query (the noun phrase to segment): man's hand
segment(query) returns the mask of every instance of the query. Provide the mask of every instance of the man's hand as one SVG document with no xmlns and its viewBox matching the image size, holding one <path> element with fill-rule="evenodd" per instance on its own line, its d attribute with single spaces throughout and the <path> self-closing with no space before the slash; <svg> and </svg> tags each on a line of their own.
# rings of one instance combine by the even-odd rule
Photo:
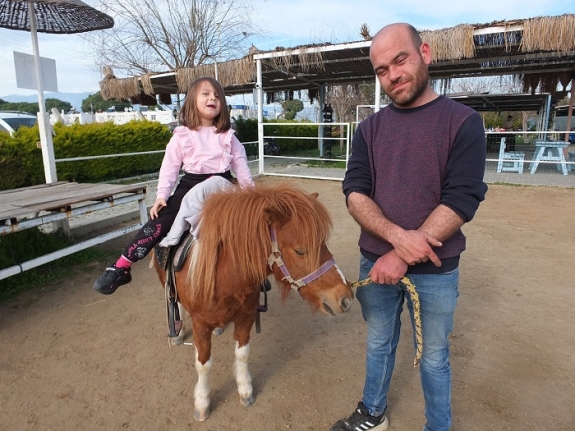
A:
<svg viewBox="0 0 575 431">
<path fill-rule="evenodd" d="M 161 198 L 156 200 L 154 204 L 150 210 L 150 218 L 153 220 L 158 217 L 159 213 L 159 212 L 163 207 L 167 206 L 166 200 Z"/>
<path fill-rule="evenodd" d="M 441 242 L 426 232 L 418 230 L 398 230 L 398 232 L 390 239 L 396 253 L 399 258 L 409 265 L 413 265 L 431 260 L 437 267 L 441 267 L 441 262 L 436 253 L 432 250 L 432 246 L 438 247 L 443 246 Z"/>
<path fill-rule="evenodd" d="M 397 284 L 407 271 L 408 265 L 396 254 L 395 250 L 391 250 L 391 251 L 381 256 L 375 263 L 369 274 L 369 276 L 373 282 L 381 284 Z"/>
</svg>

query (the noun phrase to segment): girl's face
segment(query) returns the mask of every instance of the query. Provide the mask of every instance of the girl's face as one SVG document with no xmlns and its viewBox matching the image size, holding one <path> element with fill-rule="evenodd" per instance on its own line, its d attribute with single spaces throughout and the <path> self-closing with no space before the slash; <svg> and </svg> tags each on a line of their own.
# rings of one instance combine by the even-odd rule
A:
<svg viewBox="0 0 575 431">
<path fill-rule="evenodd" d="M 208 81 L 204 81 L 200 84 L 197 95 L 196 104 L 197 111 L 201 119 L 202 126 L 208 127 L 214 125 L 214 119 L 221 113 L 221 104 L 222 102 L 213 86 Z"/>
</svg>

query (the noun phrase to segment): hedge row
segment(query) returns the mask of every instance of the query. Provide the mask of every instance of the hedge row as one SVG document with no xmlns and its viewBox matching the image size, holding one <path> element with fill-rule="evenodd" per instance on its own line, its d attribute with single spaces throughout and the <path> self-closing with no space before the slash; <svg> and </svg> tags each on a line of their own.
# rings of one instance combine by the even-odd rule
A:
<svg viewBox="0 0 575 431">
<path fill-rule="evenodd" d="M 70 126 L 55 124 L 53 139 L 55 158 L 58 159 L 164 150 L 172 134 L 168 128 L 160 123 L 147 121 L 133 121 L 123 125 L 116 125 L 112 123 L 75 124 Z M 13 137 L 0 131 L 0 191 L 45 183 L 45 178 L 41 150 L 37 144 L 39 140 L 38 126 L 31 128 L 20 128 Z M 58 180 L 85 182 L 100 182 L 158 172 L 163 158 L 163 152 L 158 154 L 114 157 L 79 161 L 57 162 L 56 167 Z M 289 124 L 285 126 L 264 126 L 265 136 L 279 136 L 318 137 L 318 127 L 290 121 L 277 120 Z M 235 123 L 236 135 L 241 142 L 257 141 L 257 120 L 239 118 Z M 278 142 L 284 155 L 291 154 L 300 150 L 317 148 L 317 140 L 292 138 L 286 139 L 281 138 Z M 246 146 L 249 155 L 253 156 L 257 155 L 257 146 Z"/>
<path fill-rule="evenodd" d="M 55 158 L 60 159 L 102 155 L 164 150 L 172 134 L 166 126 L 156 122 L 134 121 L 123 125 L 115 125 L 111 123 L 99 123 L 67 126 L 60 124 L 55 125 L 53 139 Z M 39 133 L 37 126 L 32 128 L 21 128 L 11 137 L 6 133 L 0 133 L 0 190 L 4 190 L 44 183 L 45 179 L 41 150 L 38 146 Z M 138 175 L 158 171 L 163 157 L 162 153 L 150 155 L 127 156 L 79 161 L 61 162 L 56 163 L 57 176 L 59 180 L 86 182 L 99 182 Z"/>
<path fill-rule="evenodd" d="M 297 122 L 285 120 L 274 120 L 273 123 L 284 123 L 280 125 L 264 125 L 264 134 L 266 137 L 279 136 L 294 136 L 294 138 L 281 138 L 276 140 L 279 144 L 283 155 L 292 154 L 302 150 L 316 149 L 318 145 L 317 139 L 299 139 L 296 137 L 305 137 L 318 138 L 318 125 L 308 125 L 304 122 Z M 241 116 L 234 125 L 238 139 L 242 142 L 258 141 L 257 124 L 257 119 L 243 119 Z"/>
</svg>

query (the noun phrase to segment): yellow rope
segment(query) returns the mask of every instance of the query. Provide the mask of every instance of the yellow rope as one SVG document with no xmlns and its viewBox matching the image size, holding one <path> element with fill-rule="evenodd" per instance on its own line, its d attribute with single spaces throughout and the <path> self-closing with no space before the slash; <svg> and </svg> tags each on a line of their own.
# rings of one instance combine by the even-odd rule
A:
<svg viewBox="0 0 575 431">
<path fill-rule="evenodd" d="M 413 317 L 415 325 L 416 351 L 414 362 L 414 367 L 419 364 L 422 354 L 423 342 L 421 321 L 421 317 L 419 296 L 414 286 L 408 278 L 404 276 L 400 279 L 400 283 L 403 284 L 410 295 L 411 301 L 413 305 Z M 365 286 L 373 282 L 369 277 L 363 280 L 351 283 L 351 287 L 353 288 Z"/>
</svg>

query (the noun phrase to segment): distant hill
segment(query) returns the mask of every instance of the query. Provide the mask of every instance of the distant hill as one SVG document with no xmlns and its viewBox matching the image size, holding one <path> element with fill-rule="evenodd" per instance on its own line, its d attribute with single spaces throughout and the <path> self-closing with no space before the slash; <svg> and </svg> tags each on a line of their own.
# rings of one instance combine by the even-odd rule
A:
<svg viewBox="0 0 575 431">
<path fill-rule="evenodd" d="M 44 98 L 52 98 L 61 100 L 69 103 L 75 108 L 79 111 L 81 110 L 82 101 L 92 94 L 88 92 L 84 93 L 68 93 L 48 92 L 44 92 Z M 14 103 L 19 102 L 24 102 L 33 103 L 38 102 L 38 95 L 21 95 L 11 94 L 13 95 L 1 96 L 0 97 L 3 101 Z"/>
</svg>

